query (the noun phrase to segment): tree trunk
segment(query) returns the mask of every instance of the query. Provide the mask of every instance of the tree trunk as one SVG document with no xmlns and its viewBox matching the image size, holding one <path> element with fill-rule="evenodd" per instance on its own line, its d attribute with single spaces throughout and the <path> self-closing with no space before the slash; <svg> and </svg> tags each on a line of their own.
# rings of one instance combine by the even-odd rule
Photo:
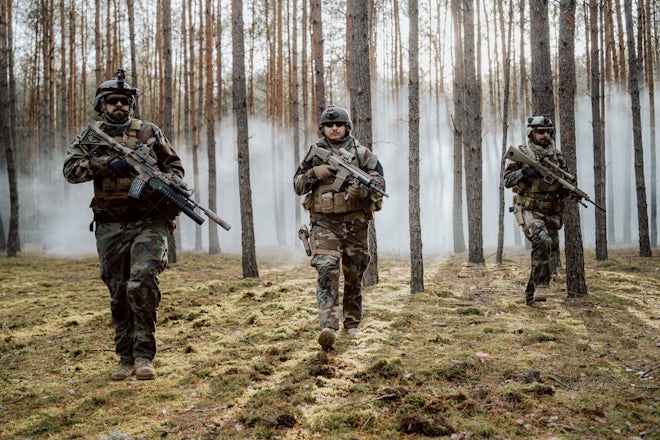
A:
<svg viewBox="0 0 660 440">
<path fill-rule="evenodd" d="M 576 174 L 575 104 L 576 84 L 574 49 L 575 29 L 575 13 L 576 7 L 575 0 L 562 0 L 560 4 L 559 61 L 559 102 L 559 118 L 561 122 L 561 148 L 566 157 L 569 172 Z M 569 198 L 563 214 L 564 224 L 567 292 L 568 296 L 582 296 L 587 294 L 587 289 L 584 270 L 584 260 L 581 231 L 579 207 L 577 203 Z"/>
<path fill-rule="evenodd" d="M 475 34 L 473 0 L 465 0 L 463 3 L 464 43 L 466 90 L 465 98 L 466 118 L 464 127 L 469 127 L 463 134 L 465 140 L 464 147 L 465 160 L 464 165 L 465 175 L 471 177 L 466 179 L 466 194 L 468 218 L 468 246 L 469 262 L 474 263 L 484 263 L 482 227 L 482 178 L 481 109 L 481 95 L 480 80 L 477 76 L 475 49 Z"/>
<path fill-rule="evenodd" d="M 131 83 L 132 87 L 138 87 L 137 57 L 136 50 L 135 22 L 134 11 L 134 0 L 127 0 L 127 13 L 129 25 L 130 62 L 131 68 Z M 139 98 L 136 102 L 134 112 L 134 117 L 140 119 L 140 113 Z"/>
<path fill-rule="evenodd" d="M 657 221 L 657 162 L 656 139 L 656 122 L 655 109 L 654 86 L 654 61 L 655 55 L 653 50 L 652 29 L 651 21 L 652 17 L 650 8 L 651 0 L 646 0 L 644 12 L 645 22 L 645 37 L 644 54 L 646 77 L 649 92 L 649 107 L 650 143 L 649 147 L 650 153 L 650 183 L 651 187 L 650 192 L 651 205 L 650 226 L 650 241 L 652 249 L 656 247 L 658 243 L 657 238 L 658 234 Z"/>
<path fill-rule="evenodd" d="M 312 53 L 314 64 L 314 84 L 316 100 L 315 103 L 316 113 L 314 116 L 314 122 L 316 126 L 319 118 L 325 107 L 325 92 L 324 69 L 324 53 L 322 17 L 322 0 L 310 0 L 311 15 L 310 13 L 312 32 Z"/>
<path fill-rule="evenodd" d="M 550 51 L 548 13 L 548 0 L 530 0 L 530 17 L 532 17 L 533 25 L 530 31 L 530 35 L 532 59 L 531 67 L 532 87 L 532 105 L 534 115 L 540 115 L 545 114 L 554 120 L 555 118 L 555 109 L 552 79 L 552 73 Z"/>
<path fill-rule="evenodd" d="M 590 31 L 591 87 L 592 136 L 593 140 L 594 170 L 594 182 L 595 202 L 602 206 L 606 204 L 606 173 L 605 152 L 602 128 L 600 105 L 601 98 L 600 91 L 600 76 L 598 18 L 598 0 L 589 0 Z M 596 209 L 595 218 L 596 260 L 604 260 L 608 259 L 607 246 L 607 222 L 606 213 Z"/>
<path fill-rule="evenodd" d="M 241 218 L 242 250 L 242 265 L 244 278 L 259 278 L 256 258 L 250 178 L 249 145 L 245 72 L 245 57 L 244 53 L 242 0 L 232 0 L 232 47 L 233 51 L 232 74 L 232 85 L 233 108 L 236 119 L 238 162 L 239 190 Z"/>
<path fill-rule="evenodd" d="M 409 26 L 409 140 L 409 212 L 411 277 L 410 282 L 411 293 L 424 292 L 424 276 L 420 211 L 420 178 L 419 155 L 419 121 L 420 117 L 419 104 L 419 78 L 418 19 L 419 13 L 417 0 L 409 0 L 408 6 Z"/>
<path fill-rule="evenodd" d="M 504 233 L 504 227 L 505 205 L 503 176 L 505 163 L 504 156 L 508 141 L 509 98 L 510 92 L 510 75 L 512 30 L 513 16 L 513 2 L 509 1 L 509 15 L 508 28 L 505 33 L 503 20 L 504 14 L 502 4 L 502 0 L 498 0 L 498 4 L 500 17 L 500 26 L 503 41 L 506 33 L 506 44 L 502 41 L 503 59 L 504 93 L 503 97 L 502 124 L 502 142 L 500 168 L 500 178 L 498 195 L 499 199 L 498 226 L 498 239 L 496 255 L 496 262 L 501 265 L 503 261 Z"/>
<path fill-rule="evenodd" d="M 163 77 L 163 95 L 164 103 L 161 122 L 163 131 L 166 137 L 173 140 L 172 113 L 172 98 L 173 94 L 172 79 L 172 58 L 171 35 L 171 0 L 162 0 L 162 12 L 163 52 L 163 56 L 162 60 L 164 76 Z M 175 264 L 177 260 L 177 242 L 173 234 L 168 234 L 168 261 Z M 180 241 L 180 229 L 177 228 L 175 231 L 179 237 L 178 241 Z"/>
<path fill-rule="evenodd" d="M 11 34 L 12 25 L 11 16 L 12 0 L 8 0 L 0 5 L 0 137 L 0 146 L 4 143 L 4 147 L 9 185 L 10 203 L 10 213 L 9 232 L 6 244 L 7 257 L 16 257 L 20 251 L 19 228 L 19 200 L 17 171 L 15 161 L 14 138 L 15 128 L 12 123 L 11 110 L 11 105 L 13 86 L 8 80 L 10 76 L 9 72 L 13 71 L 13 53 Z"/>
<path fill-rule="evenodd" d="M 454 103 L 453 134 L 453 207 L 452 217 L 453 235 L 453 248 L 455 254 L 465 252 L 466 248 L 464 237 L 463 222 L 463 147 L 464 107 L 465 99 L 464 94 L 465 86 L 463 46 L 461 9 L 458 4 L 459 0 L 452 0 L 451 4 L 454 29 L 454 67 L 453 71 L 454 87 L 453 99 Z"/>
<path fill-rule="evenodd" d="M 349 89 L 351 105 L 354 110 L 351 116 L 354 128 L 353 133 L 360 143 L 372 151 L 373 146 L 372 123 L 370 58 L 369 36 L 368 5 L 367 0 L 355 0 L 350 2 L 349 17 L 353 12 L 352 28 L 347 29 L 347 41 L 352 43 L 352 47 L 348 52 L 350 58 L 349 67 L 352 71 Z M 378 259 L 376 233 L 373 219 L 369 225 L 369 242 L 370 262 L 363 276 L 363 285 L 368 286 L 378 283 Z"/>
<path fill-rule="evenodd" d="M 300 125 L 299 102 L 298 55 L 298 42 L 297 19 L 298 10 L 297 5 L 297 0 L 293 0 L 292 11 L 293 11 L 292 22 L 292 43 L 291 66 L 291 76 L 292 76 L 290 93 L 293 130 L 293 144 L 294 162 L 296 167 L 301 162 L 300 145 Z M 301 225 L 302 217 L 301 207 L 298 202 L 295 207 L 294 220 L 296 226 Z M 305 32 L 304 25 L 301 29 Z"/>
<path fill-rule="evenodd" d="M 208 188 L 208 207 L 212 212 L 217 212 L 217 188 L 216 165 L 215 121 L 213 99 L 214 80 L 213 73 L 213 27 L 211 5 L 211 0 L 205 0 L 205 7 L 205 78 L 206 82 L 205 87 L 205 107 L 206 135 L 208 166 L 208 177 L 209 181 Z M 209 254 L 219 254 L 221 251 L 219 241 L 217 225 L 213 222 L 209 222 Z"/>
<path fill-rule="evenodd" d="M 631 104 L 633 127 L 634 162 L 637 202 L 638 225 L 639 235 L 639 252 L 641 257 L 651 257 L 652 255 L 650 244 L 645 182 L 644 177 L 644 164 L 643 153 L 639 90 L 638 85 L 638 61 L 635 48 L 631 6 L 632 0 L 624 0 L 624 4 L 626 27 L 626 34 L 628 53 L 629 75 L 628 75 L 631 100 Z"/>
<path fill-rule="evenodd" d="M 193 22 L 193 0 L 188 0 L 188 14 L 189 44 L 190 59 L 189 64 L 189 95 L 191 122 L 191 148 L 193 175 L 194 196 L 195 202 L 199 204 L 201 201 L 200 190 L 199 167 L 199 126 L 201 119 L 201 107 L 195 99 L 201 100 L 201 87 L 196 86 L 195 81 L 195 59 L 194 36 L 193 31 L 194 27 Z M 195 245 L 194 249 L 197 251 L 202 251 L 202 226 L 195 224 Z M 201 84 L 202 73 L 201 68 L 197 71 L 198 79 L 198 83 Z M 200 50 L 199 63 L 202 64 L 201 49 L 202 45 L 200 42 Z M 195 94 L 199 91 L 199 95 Z"/>
</svg>

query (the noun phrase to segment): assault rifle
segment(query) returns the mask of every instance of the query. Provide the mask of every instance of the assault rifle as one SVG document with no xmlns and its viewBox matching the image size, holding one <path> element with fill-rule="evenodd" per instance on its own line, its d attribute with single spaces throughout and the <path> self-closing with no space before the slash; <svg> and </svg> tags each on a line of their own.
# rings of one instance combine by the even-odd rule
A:
<svg viewBox="0 0 660 440">
<path fill-rule="evenodd" d="M 511 160 L 534 167 L 537 170 L 542 174 L 544 180 L 549 184 L 556 182 L 568 190 L 576 201 L 586 207 L 588 206 L 582 202 L 582 198 L 604 212 L 606 209 L 590 199 L 588 195 L 571 182 L 576 182 L 576 177 L 562 169 L 556 164 L 542 158 L 538 161 L 533 159 L 514 146 L 510 146 L 505 153 L 505 157 Z"/>
<path fill-rule="evenodd" d="M 201 206 L 191 199 L 192 193 L 184 181 L 177 176 L 168 175 L 158 169 L 156 159 L 149 154 L 150 149 L 139 142 L 134 150 L 119 143 L 92 123 L 79 134 L 77 139 L 80 144 L 93 146 L 93 149 L 104 148 L 124 159 L 135 168 L 138 174 L 133 180 L 128 192 L 129 197 L 138 199 L 147 183 L 151 189 L 161 194 L 166 200 L 174 205 L 194 221 L 200 225 L 204 223 L 205 219 L 195 212 L 195 208 L 199 208 L 202 212 L 218 225 L 228 231 L 232 227 L 212 211 Z"/>
<path fill-rule="evenodd" d="M 351 164 L 355 155 L 342 148 L 339 149 L 339 154 L 335 153 L 331 150 L 313 145 L 312 146 L 303 161 L 312 165 L 316 162 L 321 162 L 332 166 L 337 169 L 332 187 L 333 191 L 340 191 L 344 184 L 354 179 L 358 181 L 365 189 L 374 191 L 386 197 L 390 196 L 377 185 L 377 180 L 370 175 L 359 168 Z"/>
</svg>

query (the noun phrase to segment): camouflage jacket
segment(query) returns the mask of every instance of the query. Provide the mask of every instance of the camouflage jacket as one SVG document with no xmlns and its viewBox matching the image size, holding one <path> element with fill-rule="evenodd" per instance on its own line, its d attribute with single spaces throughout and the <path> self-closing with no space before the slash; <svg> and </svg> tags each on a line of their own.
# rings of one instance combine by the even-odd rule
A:
<svg viewBox="0 0 660 440">
<path fill-rule="evenodd" d="M 382 196 L 374 192 L 363 190 L 361 198 L 357 199 L 348 198 L 343 187 L 339 192 L 331 189 L 334 177 L 323 180 L 318 180 L 311 169 L 319 163 L 308 163 L 303 161 L 296 170 L 293 180 L 294 190 L 297 195 L 305 195 L 303 206 L 313 217 L 340 218 L 353 213 L 357 214 L 363 213 L 369 217 L 375 211 L 380 210 L 382 203 Z M 383 168 L 375 154 L 364 146 L 358 144 L 354 137 L 349 135 L 341 146 L 337 147 L 330 146 L 325 137 L 319 139 L 315 145 L 327 149 L 336 149 L 343 148 L 354 155 L 354 159 L 352 163 L 367 173 L 374 177 L 381 189 L 385 190 L 385 184 Z"/>
<path fill-rule="evenodd" d="M 560 213 L 564 205 L 564 200 L 569 194 L 567 190 L 558 183 L 545 180 L 540 173 L 530 176 L 526 175 L 523 171 L 524 164 L 511 160 L 507 160 L 503 177 L 504 185 L 515 193 L 514 203 L 522 205 L 524 209 L 533 210 L 548 214 Z M 567 171 L 567 164 L 563 153 L 556 148 L 553 141 L 547 148 L 536 145 L 530 140 L 527 144 L 519 147 L 520 151 L 537 161 L 541 159 L 556 164 L 562 169 Z"/>
<path fill-rule="evenodd" d="M 69 183 L 80 183 L 93 180 L 94 186 L 94 195 L 91 204 L 95 220 L 103 222 L 116 222 L 135 221 L 145 219 L 163 218 L 172 223 L 178 212 L 165 201 L 155 197 L 151 197 L 144 191 L 139 199 L 130 198 L 127 193 L 133 179 L 114 176 L 109 170 L 108 163 L 112 156 L 108 152 L 79 143 L 76 138 L 68 148 L 63 167 L 64 176 Z M 135 148 L 138 141 L 150 148 L 150 154 L 157 159 L 159 170 L 184 178 L 184 170 L 180 159 L 167 139 L 155 124 L 135 119 L 121 134 L 111 133 L 101 121 L 95 124 L 114 138 L 118 142 L 130 148 Z"/>
</svg>

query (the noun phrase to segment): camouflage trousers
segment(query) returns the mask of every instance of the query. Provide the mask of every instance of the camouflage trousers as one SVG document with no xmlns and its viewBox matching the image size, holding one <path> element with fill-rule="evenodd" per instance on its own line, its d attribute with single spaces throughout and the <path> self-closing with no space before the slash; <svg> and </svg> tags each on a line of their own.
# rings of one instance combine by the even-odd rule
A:
<svg viewBox="0 0 660 440">
<path fill-rule="evenodd" d="M 317 302 L 321 329 L 328 327 L 337 330 L 342 316 L 339 305 L 340 263 L 344 276 L 344 291 L 342 303 L 344 328 L 353 328 L 358 326 L 362 318 L 362 277 L 369 263 L 368 238 L 368 221 L 365 217 L 346 222 L 316 219 L 312 223 L 311 235 L 313 247 L 313 257 L 310 264 L 317 269 Z"/>
<path fill-rule="evenodd" d="M 550 282 L 551 276 L 560 265 L 559 238 L 558 232 L 562 225 L 562 221 L 561 214 L 547 215 L 534 211 L 526 210 L 522 210 L 522 222 L 521 226 L 526 237 L 532 243 L 531 260 L 532 265 L 530 279 L 537 286 L 547 286 Z"/>
<path fill-rule="evenodd" d="M 158 276 L 167 266 L 167 239 L 169 232 L 168 227 L 164 222 L 154 221 L 138 221 L 125 223 L 97 223 L 95 232 L 100 264 L 100 275 L 110 291 L 110 305 L 113 325 L 115 332 L 115 350 L 122 364 L 132 364 L 135 358 L 142 357 L 153 359 L 156 353 L 155 329 L 158 309 L 161 298 Z"/>
</svg>

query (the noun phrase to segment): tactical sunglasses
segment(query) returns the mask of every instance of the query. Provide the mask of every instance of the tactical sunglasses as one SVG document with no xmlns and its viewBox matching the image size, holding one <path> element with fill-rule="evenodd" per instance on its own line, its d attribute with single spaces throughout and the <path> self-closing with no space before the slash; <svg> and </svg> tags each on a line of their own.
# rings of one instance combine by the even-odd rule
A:
<svg viewBox="0 0 660 440">
<path fill-rule="evenodd" d="M 112 96 L 105 99 L 106 104 L 115 105 L 121 104 L 123 106 L 128 106 L 130 102 L 130 98 L 122 96 Z"/>
<path fill-rule="evenodd" d="M 323 123 L 324 128 L 325 127 L 330 128 L 334 126 L 341 127 L 345 126 L 345 123 L 343 122 L 327 122 Z"/>
</svg>

